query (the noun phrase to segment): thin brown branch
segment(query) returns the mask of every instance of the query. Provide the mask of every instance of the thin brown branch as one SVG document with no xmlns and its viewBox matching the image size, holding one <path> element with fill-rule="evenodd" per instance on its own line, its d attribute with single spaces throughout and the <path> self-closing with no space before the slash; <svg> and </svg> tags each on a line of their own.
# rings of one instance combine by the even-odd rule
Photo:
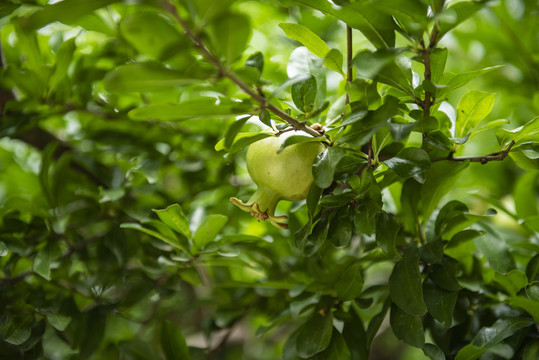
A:
<svg viewBox="0 0 539 360">
<path fill-rule="evenodd" d="M 452 161 L 461 162 L 463 161 L 478 162 L 482 164 L 486 164 L 492 161 L 501 161 L 505 159 L 508 155 L 515 143 L 516 142 L 512 141 L 507 148 L 501 151 L 488 154 L 480 156 L 471 156 L 453 157 L 453 153 L 450 153 L 450 155 L 444 158 L 436 158 L 431 160 L 432 162 L 445 161 Z"/>
<path fill-rule="evenodd" d="M 371 138 L 368 143 L 368 154 L 367 163 L 367 167 L 371 167 L 372 165 L 372 138 Z"/>
<path fill-rule="evenodd" d="M 347 31 L 347 81 L 352 83 L 353 79 L 353 71 L 352 64 L 353 50 L 353 46 L 352 29 L 351 27 L 347 25 L 346 27 Z M 350 101 L 348 93 L 346 95 L 346 104 L 349 104 Z"/>
<path fill-rule="evenodd" d="M 170 3 L 167 3 L 167 9 L 174 17 L 182 27 L 188 38 L 194 43 L 195 47 L 199 50 L 203 57 L 215 66 L 221 75 L 229 79 L 253 99 L 259 103 L 263 108 L 267 109 L 277 116 L 291 125 L 295 128 L 316 137 L 321 136 L 321 134 L 305 125 L 305 123 L 299 121 L 290 115 L 278 108 L 272 103 L 267 101 L 265 97 L 254 90 L 246 84 L 230 70 L 224 66 L 216 56 L 210 52 L 201 39 L 191 28 L 188 23 L 178 12 L 174 5 Z"/>
</svg>

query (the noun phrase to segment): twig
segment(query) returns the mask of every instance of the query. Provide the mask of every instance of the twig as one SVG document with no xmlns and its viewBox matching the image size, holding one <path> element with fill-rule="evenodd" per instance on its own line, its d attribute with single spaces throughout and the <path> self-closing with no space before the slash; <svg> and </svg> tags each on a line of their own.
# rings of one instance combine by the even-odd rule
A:
<svg viewBox="0 0 539 360">
<path fill-rule="evenodd" d="M 278 108 L 264 97 L 252 89 L 239 78 L 230 70 L 223 65 L 216 56 L 212 54 L 204 44 L 198 35 L 194 33 L 187 22 L 178 12 L 174 5 L 168 2 L 166 4 L 166 9 L 170 12 L 182 27 L 187 35 L 202 55 L 205 58 L 217 68 L 220 75 L 228 78 L 253 99 L 259 103 L 262 107 L 267 109 L 297 129 L 316 137 L 321 136 L 320 133 L 310 128 L 290 115 Z"/>
<path fill-rule="evenodd" d="M 461 162 L 463 161 L 478 162 L 482 164 L 486 164 L 491 161 L 501 161 L 505 159 L 508 155 L 511 149 L 515 145 L 515 141 L 512 141 L 507 148 L 501 151 L 488 154 L 480 156 L 473 156 L 453 157 L 453 153 L 450 153 L 447 157 L 443 158 L 436 158 L 431 160 L 431 162 L 446 161 L 452 161 Z"/>
<path fill-rule="evenodd" d="M 437 43 L 437 39 L 439 30 L 439 26 L 437 21 L 436 21 L 432 30 L 432 32 L 429 38 L 429 43 L 427 47 L 423 39 L 420 40 L 421 48 L 421 53 L 423 54 L 424 72 L 424 79 L 430 81 L 432 76 L 431 72 L 431 68 L 430 57 L 432 51 L 435 47 Z M 425 91 L 425 95 L 424 100 L 420 100 L 418 104 L 423 110 L 423 116 L 426 117 L 430 116 L 430 110 L 431 106 L 435 103 L 435 99 L 433 95 L 429 91 Z M 441 0 L 439 5 L 438 12 L 442 9 L 444 5 L 445 0 Z"/>
<path fill-rule="evenodd" d="M 352 29 L 351 27 L 347 25 L 346 27 L 347 31 L 347 81 L 352 83 L 353 79 L 352 59 L 353 53 L 353 48 Z M 348 93 L 346 95 L 346 104 L 349 104 L 350 101 Z"/>
</svg>

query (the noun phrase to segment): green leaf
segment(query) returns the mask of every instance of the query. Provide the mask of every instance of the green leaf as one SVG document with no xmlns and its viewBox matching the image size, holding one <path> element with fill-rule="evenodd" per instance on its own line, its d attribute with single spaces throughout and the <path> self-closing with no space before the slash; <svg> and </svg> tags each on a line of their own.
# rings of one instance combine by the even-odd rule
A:
<svg viewBox="0 0 539 360">
<path fill-rule="evenodd" d="M 292 0 L 291 3 L 301 4 L 318 10 L 328 15 L 332 15 L 348 24 L 351 27 L 360 30 L 371 43 L 377 48 L 384 48 L 393 47 L 395 43 L 395 32 L 396 26 L 392 19 L 391 15 L 385 13 L 376 8 L 375 4 L 366 1 L 344 4 L 341 6 L 335 6 L 326 0 Z"/>
<path fill-rule="evenodd" d="M 426 343 L 422 349 L 424 354 L 432 360 L 445 360 L 446 358 L 443 352 L 437 345 L 429 343 Z"/>
<path fill-rule="evenodd" d="M 335 286 L 335 289 L 339 298 L 343 301 L 347 301 L 352 300 L 359 296 L 363 288 L 364 281 L 363 278 L 361 264 L 359 263 L 354 263 L 347 268 L 344 272 Z"/>
<path fill-rule="evenodd" d="M 403 341 L 408 344 L 419 348 L 423 347 L 425 340 L 423 325 L 421 319 L 417 316 L 411 315 L 400 309 L 397 305 L 393 304 L 391 307 L 390 316 L 390 322 L 393 332 L 398 339 Z"/>
<path fill-rule="evenodd" d="M 317 93 L 317 84 L 315 76 L 310 76 L 310 77 L 302 81 L 294 83 L 291 89 L 291 93 L 294 104 L 303 112 L 310 112 L 313 108 Z"/>
<path fill-rule="evenodd" d="M 528 280 L 529 284 L 537 280 L 536 279 L 539 273 L 539 254 L 531 258 L 526 266 L 526 273 Z"/>
<path fill-rule="evenodd" d="M 397 55 L 395 59 L 383 68 L 379 73 L 377 78 L 379 82 L 389 85 L 401 92 L 413 98 L 412 70 L 411 69 L 411 60 L 407 57 L 403 55 Z"/>
<path fill-rule="evenodd" d="M 136 12 L 123 18 L 120 24 L 120 30 L 122 35 L 139 53 L 147 55 L 156 60 L 163 60 L 170 57 L 174 52 L 178 52 L 187 47 L 188 43 L 187 39 L 175 28 L 171 20 L 160 13 L 151 11 L 146 11 L 142 12 Z"/>
<path fill-rule="evenodd" d="M 490 113 L 494 104 L 495 94 L 491 94 L 475 90 L 471 90 L 462 97 L 457 107 L 456 132 L 457 137 L 466 136 L 472 128 L 475 128 L 479 123 L 482 120 Z"/>
<path fill-rule="evenodd" d="M 168 237 L 164 235 L 159 232 L 149 229 L 137 223 L 124 223 L 119 226 L 122 228 L 137 230 L 144 233 L 154 237 L 178 249 L 188 252 L 188 251 L 176 238 Z"/>
<path fill-rule="evenodd" d="M 159 359 L 160 357 L 153 345 L 147 342 L 143 341 L 139 339 L 131 339 L 120 342 L 117 346 L 121 355 L 127 359 L 132 360 L 146 360 Z"/>
<path fill-rule="evenodd" d="M 326 141 L 328 140 L 323 137 L 313 137 L 306 135 L 294 135 L 287 137 L 283 143 L 282 144 L 277 153 L 281 153 L 286 147 L 296 144 L 310 142 L 328 142 Z"/>
<path fill-rule="evenodd" d="M 15 324 L 15 329 L 10 331 L 9 335 L 4 338 L 4 341 L 12 345 L 18 346 L 24 343 L 30 338 L 31 332 L 31 328 L 24 324 L 17 324 L 16 326 Z"/>
<path fill-rule="evenodd" d="M 136 120 L 144 120 L 153 119 L 163 121 L 179 121 L 194 118 L 207 118 L 230 117 L 236 115 L 246 115 L 254 112 L 254 108 L 250 105 L 242 103 L 223 103 L 217 104 L 215 99 L 202 99 L 190 100 L 177 104 L 153 104 L 131 110 L 128 114 L 129 118 Z"/>
<path fill-rule="evenodd" d="M 352 360 L 368 360 L 368 348 L 367 344 L 366 333 L 361 319 L 355 311 L 350 311 L 351 319 L 345 323 L 343 329 L 342 334 L 346 342 L 347 346 L 350 351 Z"/>
<path fill-rule="evenodd" d="M 412 147 L 407 147 L 403 149 L 393 157 L 383 162 L 400 177 L 407 178 L 413 177 L 420 183 L 425 183 L 425 174 L 431 166 L 430 157 L 423 149 Z"/>
<path fill-rule="evenodd" d="M 251 35 L 251 27 L 249 17 L 243 14 L 237 13 L 228 13 L 226 12 L 219 15 L 212 25 L 213 27 L 213 34 L 215 38 L 214 46 L 218 56 L 223 57 L 229 65 L 230 64 L 241 58 L 243 52 L 247 46 Z"/>
<path fill-rule="evenodd" d="M 386 124 L 388 120 L 398 113 L 398 107 L 399 101 L 397 98 L 390 96 L 385 96 L 385 103 L 377 109 L 373 111 L 368 111 L 367 115 L 360 121 L 354 121 L 340 140 L 354 146 L 360 146 L 366 144 L 379 129 Z M 364 114 L 360 111 L 358 115 L 359 120 Z"/>
<path fill-rule="evenodd" d="M 421 202 L 423 206 L 423 213 L 424 219 L 428 219 L 444 195 L 446 195 L 453 187 L 461 172 L 469 165 L 469 161 L 461 162 L 442 161 L 431 164 L 432 165 L 426 176 L 426 180 L 423 186 L 421 194 Z"/>
<path fill-rule="evenodd" d="M 288 37 L 299 42 L 307 48 L 310 52 L 319 57 L 322 58 L 326 57 L 330 51 L 330 49 L 324 41 L 316 34 L 306 27 L 298 24 L 290 23 L 282 23 L 278 25 L 285 33 Z"/>
<path fill-rule="evenodd" d="M 264 57 L 262 53 L 258 51 L 248 57 L 248 58 L 245 62 L 245 66 L 250 67 L 252 67 L 258 70 L 259 74 L 262 74 L 264 66 Z"/>
<path fill-rule="evenodd" d="M 180 328 L 170 321 L 166 320 L 161 324 L 160 338 L 160 342 L 164 353 L 167 360 L 190 360 L 191 358 L 185 339 L 182 332 Z"/>
<path fill-rule="evenodd" d="M 430 55 L 431 77 L 433 83 L 437 84 L 440 79 L 441 79 L 444 72 L 445 67 L 448 54 L 447 48 L 435 48 Z"/>
<path fill-rule="evenodd" d="M 470 134 L 470 139 L 476 135 L 484 131 L 492 129 L 501 127 L 501 126 L 509 124 L 509 120 L 501 119 L 497 120 L 491 121 L 480 127 L 473 130 Z"/>
<path fill-rule="evenodd" d="M 115 92 L 147 92 L 168 90 L 172 87 L 190 84 L 197 81 L 189 75 L 178 71 L 166 68 L 158 63 L 133 63 L 116 68 L 105 75 L 104 82 L 105 87 L 108 91 Z"/>
<path fill-rule="evenodd" d="M 395 141 L 401 141 L 407 138 L 410 134 L 417 124 L 417 122 L 413 122 L 409 123 L 403 118 L 397 115 L 391 118 L 387 123 L 388 128 L 392 136 Z"/>
<path fill-rule="evenodd" d="M 471 343 L 473 345 L 480 348 L 489 348 L 498 344 L 515 333 L 519 329 L 532 325 L 534 322 L 528 319 L 520 318 L 510 318 L 506 319 L 499 319 L 491 327 L 484 327 L 476 334 Z"/>
<path fill-rule="evenodd" d="M 507 292 L 510 296 L 516 296 L 519 291 L 524 288 L 528 284 L 528 280 L 526 274 L 522 271 L 515 269 L 505 274 L 499 273 L 501 272 L 496 272 L 494 277 L 494 281 L 501 285 Z"/>
<path fill-rule="evenodd" d="M 380 49 L 373 52 L 368 50 L 361 51 L 355 55 L 351 63 L 356 67 L 358 76 L 373 79 L 382 71 L 382 69 L 393 62 L 396 56 L 402 52 L 402 50 L 394 48 L 383 48 L 385 49 Z"/>
<path fill-rule="evenodd" d="M 232 145 L 237 135 L 240 131 L 242 128 L 251 117 L 252 116 L 245 116 L 233 122 L 228 129 L 226 135 L 225 133 L 224 141 L 223 145 L 225 149 L 229 149 Z"/>
<path fill-rule="evenodd" d="M 380 312 L 373 317 L 369 323 L 366 333 L 367 344 L 367 348 L 371 348 L 370 347 L 383 322 L 392 303 L 390 297 L 387 297 L 382 308 Z"/>
<path fill-rule="evenodd" d="M 230 148 L 225 148 L 225 139 L 220 140 L 215 146 L 215 151 L 226 150 L 230 153 L 234 153 L 239 151 L 246 147 L 255 142 L 274 135 L 270 133 L 260 132 L 256 133 L 252 132 L 239 132 L 236 136 Z"/>
<path fill-rule="evenodd" d="M 57 89 L 60 83 L 66 80 L 68 69 L 72 61 L 74 53 L 76 49 L 75 41 L 76 37 L 74 37 L 62 43 L 59 49 L 56 58 L 56 62 L 54 67 L 54 71 L 51 75 L 49 82 L 49 93 L 54 93 Z"/>
<path fill-rule="evenodd" d="M 452 323 L 453 315 L 458 295 L 458 293 L 445 291 L 425 282 L 423 287 L 424 295 L 424 299 L 429 313 L 438 321 L 448 328 L 451 327 Z"/>
<path fill-rule="evenodd" d="M 0 257 L 3 257 L 7 255 L 9 251 L 9 250 L 4 242 L 0 241 Z"/>
<path fill-rule="evenodd" d="M 22 24 L 25 30 L 30 31 L 36 30 L 45 26 L 46 25 L 55 21 L 59 21 L 65 24 L 73 24 L 77 19 L 98 9 L 119 1 L 120 0 L 65 0 L 53 4 L 47 5 L 36 11 L 26 18 L 22 18 Z"/>
<path fill-rule="evenodd" d="M 340 74 L 344 77 L 346 77 L 346 76 L 342 69 L 343 65 L 343 56 L 341 52 L 337 49 L 334 48 L 329 51 L 325 57 L 324 62 L 324 66 L 325 66 L 329 69 L 334 71 Z"/>
<path fill-rule="evenodd" d="M 512 297 L 508 299 L 509 304 L 513 307 L 520 308 L 529 313 L 534 319 L 536 323 L 539 323 L 539 302 L 532 300 L 522 296 L 515 296 L 517 297 Z"/>
<path fill-rule="evenodd" d="M 313 171 L 314 181 L 316 185 L 323 189 L 329 187 L 333 181 L 334 174 L 336 169 L 339 162 L 346 153 L 343 147 L 333 146 L 325 150 L 322 154 L 318 156 L 313 165 Z"/>
<path fill-rule="evenodd" d="M 167 225 L 171 229 L 178 233 L 183 235 L 188 238 L 190 237 L 189 223 L 187 218 L 179 204 L 173 204 L 164 209 L 153 209 L 152 211 L 157 214 L 161 221 Z"/>
<path fill-rule="evenodd" d="M 331 359 L 348 360 L 352 360 L 351 353 L 343 336 L 339 331 L 333 331 L 331 341 L 329 345 L 323 352 L 319 353 L 309 359 L 316 360 L 327 360 Z"/>
<path fill-rule="evenodd" d="M 477 249 L 482 252 L 488 261 L 491 268 L 495 271 L 503 273 L 507 273 L 515 268 L 514 260 L 509 249 L 508 245 L 504 239 L 502 238 L 497 230 L 489 226 L 485 223 L 481 223 L 481 227 L 488 232 L 482 236 L 474 239 L 474 243 Z"/>
<path fill-rule="evenodd" d="M 216 214 L 209 214 L 204 220 L 194 233 L 193 240 L 198 249 L 202 249 L 206 245 L 214 240 L 217 235 L 227 222 L 228 221 L 228 217 L 224 215 Z"/>
<path fill-rule="evenodd" d="M 419 272 L 419 251 L 414 245 L 410 245 L 405 252 L 402 260 L 396 264 L 389 279 L 389 287 L 392 300 L 396 304 L 403 310 L 411 315 L 422 315 L 426 313 L 427 309 L 423 297 L 423 292 L 421 282 L 421 276 Z"/>
<path fill-rule="evenodd" d="M 341 216 L 336 216 L 331 222 L 328 233 L 328 241 L 332 243 L 336 248 L 342 248 L 348 246 L 352 238 L 353 234 L 354 224 L 347 215 L 343 215 Z"/>
<path fill-rule="evenodd" d="M 389 256 L 395 258 L 400 258 L 400 255 L 396 249 L 395 244 L 398 233 L 400 229 L 400 225 L 397 223 L 392 215 L 383 211 L 376 214 L 375 220 L 376 242 L 379 247 Z"/>
<path fill-rule="evenodd" d="M 53 327 L 59 331 L 64 331 L 72 320 L 72 317 L 59 314 L 51 313 L 47 313 L 46 316 L 48 321 Z"/>
<path fill-rule="evenodd" d="M 296 340 L 296 346 L 298 355 L 302 358 L 308 358 L 325 350 L 331 342 L 333 330 L 333 317 L 331 312 L 323 316 L 317 312 L 315 312 L 308 321 L 299 328 Z"/>
<path fill-rule="evenodd" d="M 448 85 L 445 87 L 440 89 L 438 93 L 438 98 L 442 98 L 446 97 L 448 93 L 452 92 L 452 91 L 465 85 L 470 81 L 477 77 L 488 73 L 494 70 L 501 68 L 503 66 L 495 66 L 482 69 L 459 74 L 446 73 L 440 80 L 440 85 Z"/>
<path fill-rule="evenodd" d="M 539 207 L 536 194 L 538 193 L 539 183 L 539 172 L 528 172 L 530 173 L 525 173 L 519 177 L 515 184 L 513 195 L 516 213 L 520 218 L 524 218 L 539 215 Z"/>
<path fill-rule="evenodd" d="M 53 254 L 52 247 L 47 245 L 47 246 L 36 254 L 33 265 L 33 271 L 41 276 L 47 280 L 50 280 L 50 266 L 53 259 Z"/>
<path fill-rule="evenodd" d="M 460 350 L 457 354 L 455 358 L 455 360 L 474 360 L 478 358 L 488 350 L 486 349 L 477 347 L 471 344 L 468 344 Z"/>
<path fill-rule="evenodd" d="M 86 320 L 85 322 L 86 326 L 80 347 L 79 359 L 85 359 L 89 357 L 98 350 L 104 338 L 107 316 L 107 312 L 100 307 L 96 307 L 85 314 Z"/>
<path fill-rule="evenodd" d="M 482 2 L 468 1 L 464 2 L 460 2 L 453 4 L 443 11 L 442 14 L 440 24 L 440 30 L 438 35 L 438 39 L 441 39 L 445 34 L 470 17 L 484 6 Z"/>
</svg>

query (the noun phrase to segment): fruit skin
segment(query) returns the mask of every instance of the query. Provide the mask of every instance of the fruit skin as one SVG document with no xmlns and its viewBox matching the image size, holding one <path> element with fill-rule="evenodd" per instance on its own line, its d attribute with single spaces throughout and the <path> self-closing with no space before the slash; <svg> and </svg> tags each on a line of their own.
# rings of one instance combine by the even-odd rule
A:
<svg viewBox="0 0 539 360">
<path fill-rule="evenodd" d="M 268 220 L 277 227 L 285 229 L 289 226 L 285 223 L 288 217 L 282 216 L 275 217 L 274 213 L 277 203 L 281 200 L 295 201 L 305 199 L 314 180 L 312 173 L 312 166 L 316 158 L 326 147 L 320 142 L 305 142 L 287 146 L 282 152 L 278 153 L 282 144 L 288 137 L 296 135 L 311 136 L 301 131 L 291 131 L 278 136 L 272 136 L 251 144 L 247 152 L 246 158 L 248 171 L 252 179 L 259 187 L 247 203 L 235 198 L 230 198 L 231 202 L 252 215 L 263 221 Z"/>
</svg>

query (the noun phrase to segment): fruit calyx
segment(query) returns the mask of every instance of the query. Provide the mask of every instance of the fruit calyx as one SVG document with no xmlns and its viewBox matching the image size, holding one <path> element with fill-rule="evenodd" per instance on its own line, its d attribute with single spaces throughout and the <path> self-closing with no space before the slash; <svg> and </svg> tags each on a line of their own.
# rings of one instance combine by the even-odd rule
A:
<svg viewBox="0 0 539 360">
<path fill-rule="evenodd" d="M 230 198 L 230 201 L 244 211 L 248 212 L 260 221 L 270 221 L 271 224 L 279 228 L 284 229 L 288 228 L 286 222 L 288 218 L 287 216 L 275 216 L 274 213 L 278 202 L 282 199 L 281 196 L 276 193 L 272 190 L 264 186 L 260 186 L 246 203 L 234 197 Z"/>
</svg>

